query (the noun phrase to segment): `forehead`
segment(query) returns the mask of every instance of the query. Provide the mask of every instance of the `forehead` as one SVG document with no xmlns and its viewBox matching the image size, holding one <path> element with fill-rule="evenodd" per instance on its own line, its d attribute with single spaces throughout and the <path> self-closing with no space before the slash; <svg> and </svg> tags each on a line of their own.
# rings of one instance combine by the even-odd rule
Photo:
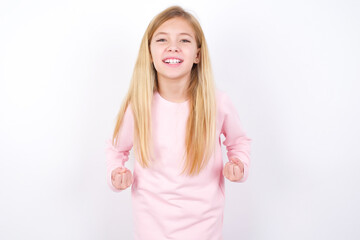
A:
<svg viewBox="0 0 360 240">
<path fill-rule="evenodd" d="M 188 34 L 194 38 L 195 38 L 195 32 L 193 28 L 189 22 L 183 18 L 179 17 L 175 17 L 166 21 L 158 27 L 154 33 L 154 37 L 155 36 L 158 34 L 177 34 L 175 35 L 187 33 Z"/>
</svg>

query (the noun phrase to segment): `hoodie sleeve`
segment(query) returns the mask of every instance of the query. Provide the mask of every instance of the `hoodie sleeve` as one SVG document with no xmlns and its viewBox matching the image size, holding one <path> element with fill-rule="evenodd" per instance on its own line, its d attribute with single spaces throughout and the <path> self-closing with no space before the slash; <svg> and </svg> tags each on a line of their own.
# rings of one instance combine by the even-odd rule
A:
<svg viewBox="0 0 360 240">
<path fill-rule="evenodd" d="M 125 112 L 124 118 L 121 126 L 119 132 L 118 138 L 118 142 L 115 147 L 112 143 L 112 138 L 108 138 L 106 142 L 106 147 L 105 151 L 106 155 L 106 179 L 107 183 L 111 190 L 115 192 L 119 192 L 124 191 L 115 188 L 112 184 L 111 175 L 112 171 L 118 167 L 125 168 L 125 163 L 129 158 L 129 152 L 133 146 L 133 114 L 131 109 L 131 105 L 129 104 Z"/>
<path fill-rule="evenodd" d="M 228 159 L 232 157 L 238 158 L 244 165 L 244 174 L 242 178 L 238 182 L 245 182 L 248 177 L 250 165 L 250 144 L 252 139 L 247 136 L 243 128 L 237 111 L 230 98 L 224 93 L 223 98 L 222 104 L 224 115 L 224 119 L 221 132 L 226 139 L 222 142 L 226 147 Z"/>
</svg>

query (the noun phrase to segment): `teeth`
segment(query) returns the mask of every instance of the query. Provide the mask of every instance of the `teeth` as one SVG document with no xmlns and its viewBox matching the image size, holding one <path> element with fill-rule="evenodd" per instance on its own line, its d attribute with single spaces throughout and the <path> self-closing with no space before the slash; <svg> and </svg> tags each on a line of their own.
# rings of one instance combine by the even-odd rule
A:
<svg viewBox="0 0 360 240">
<path fill-rule="evenodd" d="M 165 61 L 166 63 L 175 64 L 180 62 L 180 60 L 178 59 L 166 59 Z"/>
</svg>

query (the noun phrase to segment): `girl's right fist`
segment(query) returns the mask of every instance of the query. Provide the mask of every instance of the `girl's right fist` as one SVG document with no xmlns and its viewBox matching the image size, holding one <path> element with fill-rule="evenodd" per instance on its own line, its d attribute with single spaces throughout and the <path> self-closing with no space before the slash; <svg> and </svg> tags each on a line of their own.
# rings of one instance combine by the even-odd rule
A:
<svg viewBox="0 0 360 240">
<path fill-rule="evenodd" d="M 112 181 L 112 185 L 117 189 L 119 190 L 123 190 L 127 188 L 133 183 L 133 179 L 132 174 L 130 170 L 126 168 L 122 168 L 120 167 L 113 170 L 111 176 Z"/>
</svg>

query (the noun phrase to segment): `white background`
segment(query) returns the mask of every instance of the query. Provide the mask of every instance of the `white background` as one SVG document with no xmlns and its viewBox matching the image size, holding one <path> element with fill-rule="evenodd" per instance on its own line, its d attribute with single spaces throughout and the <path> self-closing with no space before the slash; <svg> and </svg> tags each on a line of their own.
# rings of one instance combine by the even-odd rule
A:
<svg viewBox="0 0 360 240">
<path fill-rule="evenodd" d="M 192 12 L 201 23 L 208 43 L 217 86 L 228 94 L 236 106 L 246 132 L 253 140 L 249 179 L 243 183 L 234 183 L 226 180 L 226 201 L 224 217 L 224 240 L 312 239 L 359 239 L 359 181 L 360 155 L 358 149 L 360 141 L 359 132 L 360 2 L 339 0 L 313 0 L 291 1 L 282 0 L 222 1 L 88 1 L 7 1 L 0 2 L 0 234 L 0 239 L 74 239 L 99 240 L 132 239 L 131 188 L 116 194 L 107 187 L 105 176 L 105 141 L 112 133 L 120 104 L 127 91 L 142 37 L 149 22 L 156 14 L 174 3 Z M 133 170 L 133 157 L 126 165 Z"/>
</svg>

